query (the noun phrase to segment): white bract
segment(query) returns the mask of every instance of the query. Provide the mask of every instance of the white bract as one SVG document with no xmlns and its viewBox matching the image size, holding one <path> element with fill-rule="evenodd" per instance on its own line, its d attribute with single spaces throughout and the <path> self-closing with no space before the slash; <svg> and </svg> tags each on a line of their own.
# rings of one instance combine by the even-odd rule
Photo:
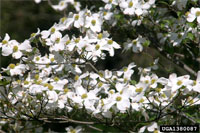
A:
<svg viewBox="0 0 200 133">
<path fill-rule="evenodd" d="M 136 53 L 142 52 L 143 48 L 143 43 L 145 43 L 146 39 L 144 38 L 141 37 L 143 36 L 139 36 L 139 37 L 131 41 L 132 40 L 126 40 L 128 41 L 124 43 L 125 47 L 124 46 L 124 51 L 128 50 L 128 49 L 132 48 L 132 51 Z"/>
<path fill-rule="evenodd" d="M 78 126 L 75 128 L 74 128 L 71 126 L 67 127 L 64 129 L 68 132 L 66 133 L 80 133 L 82 130 L 83 129 L 79 126 Z"/>
<path fill-rule="evenodd" d="M 102 19 L 101 19 L 99 14 L 95 13 L 96 14 L 92 14 L 92 16 L 87 16 L 86 19 L 85 27 L 88 28 L 89 28 L 94 32 L 100 32 L 101 31 Z"/>
<path fill-rule="evenodd" d="M 65 9 L 68 5 L 67 1 L 65 0 L 63 0 L 59 2 L 58 5 L 52 5 L 52 7 L 53 9 L 61 11 Z"/>
</svg>

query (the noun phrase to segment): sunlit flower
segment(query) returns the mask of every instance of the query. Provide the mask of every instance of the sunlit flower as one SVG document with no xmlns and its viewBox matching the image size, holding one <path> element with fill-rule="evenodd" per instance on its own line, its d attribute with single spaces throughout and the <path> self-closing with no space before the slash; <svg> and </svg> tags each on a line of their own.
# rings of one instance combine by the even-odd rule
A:
<svg viewBox="0 0 200 133">
<path fill-rule="evenodd" d="M 66 0 L 63 0 L 59 1 L 58 5 L 52 5 L 52 7 L 53 9 L 61 11 L 65 9 L 68 5 Z"/>
<path fill-rule="evenodd" d="M 100 32 L 101 30 L 101 26 L 103 22 L 99 15 L 100 14 L 95 13 L 90 16 L 87 16 L 86 18 L 86 22 L 85 26 L 86 28 L 90 28 L 93 32 Z"/>
<path fill-rule="evenodd" d="M 197 22 L 200 23 L 200 8 L 195 8 L 193 7 L 189 10 L 191 11 L 186 14 L 187 20 L 189 22 L 193 22 L 196 18 L 197 20 Z"/>
<path fill-rule="evenodd" d="M 79 126 L 78 126 L 75 128 L 74 128 L 71 126 L 67 127 L 64 129 L 68 132 L 66 133 L 80 133 L 82 130 L 83 129 Z"/>
</svg>

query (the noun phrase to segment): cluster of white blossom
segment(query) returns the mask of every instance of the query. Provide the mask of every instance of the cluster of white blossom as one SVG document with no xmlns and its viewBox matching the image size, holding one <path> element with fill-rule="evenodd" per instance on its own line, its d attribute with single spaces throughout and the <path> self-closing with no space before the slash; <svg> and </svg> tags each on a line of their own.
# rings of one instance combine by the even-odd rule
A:
<svg viewBox="0 0 200 133">
<path fill-rule="evenodd" d="M 59 3 L 57 5 L 53 5 L 52 2 L 51 4 L 51 0 L 47 1 L 50 2 L 51 5 L 52 3 L 51 7 L 55 10 L 62 11 L 66 9 L 69 5 L 70 4 L 74 6 L 72 7 L 74 7 L 76 11 L 80 11 L 80 5 L 81 7 L 80 2 L 77 2 L 73 0 L 59 0 Z M 41 2 L 43 0 L 34 0 L 37 4 Z"/>
<path fill-rule="evenodd" d="M 2 54 L 3 56 L 7 56 L 12 55 L 13 58 L 18 59 L 22 57 L 23 53 L 24 52 L 28 52 L 32 51 L 32 48 L 29 41 L 27 40 L 26 40 L 22 43 L 21 44 L 19 43 L 15 40 L 10 40 L 10 38 L 8 34 L 6 34 L 3 40 L 0 44 L 0 48 L 2 48 Z"/>
<path fill-rule="evenodd" d="M 118 4 L 121 10 L 122 10 L 124 14 L 128 15 L 132 15 L 132 16 L 136 15 L 139 16 L 143 16 L 147 15 L 149 11 L 148 11 L 153 5 L 154 7 L 155 1 L 156 0 L 150 0 L 146 2 L 143 0 L 101 0 L 106 3 L 105 8 L 105 9 L 109 10 L 116 7 Z"/>
</svg>

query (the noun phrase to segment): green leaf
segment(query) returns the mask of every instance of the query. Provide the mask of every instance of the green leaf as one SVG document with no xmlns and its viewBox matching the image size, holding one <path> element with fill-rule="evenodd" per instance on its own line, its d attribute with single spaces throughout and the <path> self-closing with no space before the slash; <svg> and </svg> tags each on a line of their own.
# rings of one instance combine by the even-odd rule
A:
<svg viewBox="0 0 200 133">
<path fill-rule="evenodd" d="M 200 124 L 200 119 L 195 119 L 196 122 Z"/>
<path fill-rule="evenodd" d="M 192 33 L 188 33 L 187 36 L 190 40 L 194 40 L 195 38 L 195 37 Z"/>
<path fill-rule="evenodd" d="M 190 23 L 186 23 L 191 27 L 194 28 L 198 25 L 197 24 L 193 22 L 188 22 Z"/>
<path fill-rule="evenodd" d="M 134 85 L 138 83 L 134 80 L 132 80 L 129 82 L 133 85 Z"/>
<path fill-rule="evenodd" d="M 116 17 L 114 18 L 118 20 L 122 19 L 122 15 L 118 14 L 117 14 L 113 16 Z"/>
<path fill-rule="evenodd" d="M 148 47 L 150 45 L 150 41 L 148 40 L 146 40 L 143 44 L 144 47 Z"/>
<path fill-rule="evenodd" d="M 158 1 L 159 4 L 167 5 L 168 7 L 169 4 L 167 2 L 163 1 Z"/>
<path fill-rule="evenodd" d="M 5 80 L 1 81 L 0 82 L 0 86 L 4 86 L 10 83 L 9 81 Z"/>
<path fill-rule="evenodd" d="M 178 18 L 179 16 L 180 18 L 182 14 L 179 10 L 177 13 Z"/>
</svg>

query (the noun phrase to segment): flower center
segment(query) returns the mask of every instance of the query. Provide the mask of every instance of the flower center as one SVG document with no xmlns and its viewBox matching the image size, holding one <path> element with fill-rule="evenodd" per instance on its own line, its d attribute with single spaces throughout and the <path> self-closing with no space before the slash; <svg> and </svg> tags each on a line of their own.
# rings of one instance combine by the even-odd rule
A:
<svg viewBox="0 0 200 133">
<path fill-rule="evenodd" d="M 98 43 L 95 47 L 96 51 L 97 50 L 101 47 L 100 46 Z"/>
<path fill-rule="evenodd" d="M 186 12 L 185 14 L 188 18 L 188 16 L 190 12 Z"/>
<path fill-rule="evenodd" d="M 68 87 L 67 89 L 66 87 L 64 90 L 64 93 L 68 93 L 69 91 Z"/>
<path fill-rule="evenodd" d="M 99 33 L 97 37 L 98 39 L 102 39 L 103 36 L 102 33 Z"/>
<path fill-rule="evenodd" d="M 138 41 L 134 40 L 131 42 L 135 45 L 138 43 L 136 42 Z"/>
<path fill-rule="evenodd" d="M 48 83 L 44 83 L 43 86 L 46 87 L 48 86 Z"/>
<path fill-rule="evenodd" d="M 59 5 L 64 6 L 64 2 L 60 2 L 62 3 Z"/>
<path fill-rule="evenodd" d="M 75 38 L 75 43 L 79 43 L 80 39 L 78 37 L 76 40 Z"/>
<path fill-rule="evenodd" d="M 13 52 L 17 52 L 18 50 L 18 46 L 14 46 L 13 48 Z"/>
<path fill-rule="evenodd" d="M 55 43 L 59 43 L 60 42 L 60 38 L 56 38 Z"/>
<path fill-rule="evenodd" d="M 36 61 L 39 61 L 40 59 L 40 57 L 36 57 Z"/>
<path fill-rule="evenodd" d="M 180 79 L 177 83 L 178 87 L 179 86 L 183 83 L 182 82 Z"/>
<path fill-rule="evenodd" d="M 39 79 L 39 75 L 37 74 L 33 77 L 37 80 Z"/>
<path fill-rule="evenodd" d="M 194 100 L 189 100 L 189 103 L 192 104 L 194 103 Z"/>
<path fill-rule="evenodd" d="M 128 70 L 128 68 L 126 67 L 122 70 L 125 72 L 129 71 Z"/>
<path fill-rule="evenodd" d="M 35 82 L 36 84 L 40 85 L 42 82 L 42 80 L 39 80 Z"/>
<path fill-rule="evenodd" d="M 103 14 L 103 16 L 106 16 L 107 14 L 108 13 L 104 11 Z"/>
<path fill-rule="evenodd" d="M 9 42 L 7 40 L 3 40 L 2 43 L 3 44 L 7 44 Z"/>
<path fill-rule="evenodd" d="M 66 45 L 67 45 L 72 41 L 68 40 L 66 41 Z"/>
<path fill-rule="evenodd" d="M 139 88 L 138 88 L 134 91 L 139 93 L 142 92 L 143 88 L 141 87 Z"/>
<path fill-rule="evenodd" d="M 112 40 L 108 40 L 108 44 L 112 45 L 111 44 L 114 42 Z"/>
<path fill-rule="evenodd" d="M 129 9 L 130 8 L 133 6 L 133 2 L 131 0 L 128 5 Z"/>
<path fill-rule="evenodd" d="M 141 103 L 145 102 L 144 101 L 143 97 L 142 100 L 141 98 L 139 102 Z"/>
<path fill-rule="evenodd" d="M 114 91 L 112 90 L 109 91 L 110 94 L 114 94 Z"/>
<path fill-rule="evenodd" d="M 109 0 L 109 3 L 112 3 L 113 0 Z"/>
<path fill-rule="evenodd" d="M 81 98 L 84 99 L 86 99 L 88 97 L 87 94 L 82 94 Z"/>
<path fill-rule="evenodd" d="M 91 22 L 94 27 L 96 24 L 96 20 L 92 20 Z"/>
<path fill-rule="evenodd" d="M 78 20 L 79 19 L 79 15 L 76 15 L 75 18 L 75 20 Z"/>
<path fill-rule="evenodd" d="M 193 85 L 194 87 L 197 83 L 195 80 L 193 83 Z"/>
<path fill-rule="evenodd" d="M 28 85 L 29 83 L 29 81 L 24 81 L 24 85 Z"/>
<path fill-rule="evenodd" d="M 79 78 L 79 76 L 77 74 L 74 79 L 77 81 Z"/>
<path fill-rule="evenodd" d="M 164 98 L 166 98 L 166 95 L 164 94 L 160 95 Z"/>
<path fill-rule="evenodd" d="M 154 84 L 156 80 L 154 79 L 152 79 L 151 82 L 151 84 Z"/>
<path fill-rule="evenodd" d="M 55 33 L 55 28 L 51 28 L 51 32 L 52 34 Z"/>
<path fill-rule="evenodd" d="M 101 72 L 99 72 L 99 75 L 102 79 L 103 77 L 103 73 Z"/>
<path fill-rule="evenodd" d="M 148 84 L 150 82 L 147 80 L 145 80 L 145 84 Z"/>
<path fill-rule="evenodd" d="M 61 21 L 62 23 L 68 18 L 65 17 L 61 18 Z"/>
<path fill-rule="evenodd" d="M 101 82 L 98 83 L 98 88 L 102 87 L 103 85 L 103 83 Z"/>
<path fill-rule="evenodd" d="M 71 128 L 70 133 L 76 133 L 76 130 L 72 129 Z"/>
<path fill-rule="evenodd" d="M 58 82 L 59 80 L 58 76 L 57 78 L 56 76 L 54 79 L 55 82 Z"/>
<path fill-rule="evenodd" d="M 53 58 L 50 59 L 51 63 L 52 62 L 56 60 Z"/>
<path fill-rule="evenodd" d="M 156 128 L 153 133 L 158 133 L 158 130 Z"/>
<path fill-rule="evenodd" d="M 31 37 L 33 37 L 37 34 L 35 33 L 33 33 L 32 32 Z"/>
<path fill-rule="evenodd" d="M 49 90 L 53 90 L 54 87 L 50 84 L 48 84 L 48 88 Z"/>
<path fill-rule="evenodd" d="M 196 14 L 197 17 L 200 16 L 200 11 L 197 11 Z"/>
<path fill-rule="evenodd" d="M 124 82 L 127 82 L 129 80 L 126 78 L 124 78 Z"/>
<path fill-rule="evenodd" d="M 116 97 L 116 101 L 121 101 L 122 99 L 122 97 L 118 96 Z"/>
<path fill-rule="evenodd" d="M 104 102 L 101 98 L 101 106 L 104 106 Z"/>
<path fill-rule="evenodd" d="M 10 64 L 9 67 L 10 69 L 14 69 L 15 68 L 15 64 Z"/>
</svg>

